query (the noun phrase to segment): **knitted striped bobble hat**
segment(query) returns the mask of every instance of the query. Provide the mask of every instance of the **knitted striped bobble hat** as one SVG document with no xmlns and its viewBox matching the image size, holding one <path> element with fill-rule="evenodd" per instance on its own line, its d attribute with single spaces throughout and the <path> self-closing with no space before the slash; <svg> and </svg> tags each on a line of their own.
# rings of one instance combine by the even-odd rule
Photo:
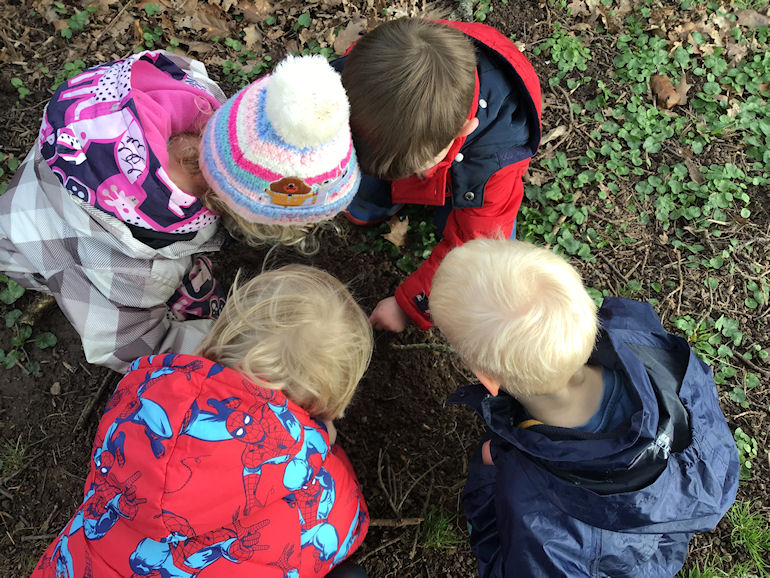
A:
<svg viewBox="0 0 770 578">
<path fill-rule="evenodd" d="M 321 55 L 296 57 L 291 56 L 279 63 L 273 72 L 242 89 L 215 112 L 207 124 L 201 143 L 200 164 L 203 175 L 218 197 L 245 220 L 265 224 L 306 224 L 325 220 L 346 208 L 358 189 L 360 175 L 349 127 L 349 105 L 340 77 Z"/>
</svg>

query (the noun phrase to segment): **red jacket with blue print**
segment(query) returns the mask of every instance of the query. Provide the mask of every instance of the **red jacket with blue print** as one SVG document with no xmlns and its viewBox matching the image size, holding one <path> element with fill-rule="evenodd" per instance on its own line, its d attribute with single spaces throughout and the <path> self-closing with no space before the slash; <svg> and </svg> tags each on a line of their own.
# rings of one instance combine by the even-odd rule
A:
<svg viewBox="0 0 770 578">
<path fill-rule="evenodd" d="M 182 576 L 283 578 L 287 576 L 320 577 L 355 551 L 364 539 L 369 525 L 368 511 L 351 464 L 340 446 L 330 444 L 326 428 L 279 391 L 249 380 L 240 373 L 200 357 L 169 354 L 136 359 L 110 400 L 98 428 L 82 505 L 41 558 L 32 576 L 36 578 L 67 576 L 74 577 Z"/>
<path fill-rule="evenodd" d="M 474 238 L 492 236 L 501 232 L 506 238 L 510 236 L 523 196 L 523 175 L 538 147 L 540 139 L 541 95 L 539 81 L 531 64 L 509 39 L 493 28 L 484 24 L 447 21 L 438 21 L 463 32 L 475 42 L 477 61 L 477 92 L 469 118 L 477 117 L 480 125 L 470 136 L 456 138 L 446 157 L 422 178 L 415 176 L 394 181 L 391 190 L 393 203 L 413 203 L 451 207 L 442 239 L 425 262 L 397 288 L 395 296 L 399 305 L 420 328 L 427 329 L 433 325 L 427 307 L 433 275 L 444 257 L 452 248 Z"/>
</svg>

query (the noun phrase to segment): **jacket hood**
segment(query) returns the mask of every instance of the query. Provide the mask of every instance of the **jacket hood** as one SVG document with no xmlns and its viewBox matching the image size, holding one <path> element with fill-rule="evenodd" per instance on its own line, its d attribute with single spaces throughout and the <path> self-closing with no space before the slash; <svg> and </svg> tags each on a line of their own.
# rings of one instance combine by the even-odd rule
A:
<svg viewBox="0 0 770 578">
<path fill-rule="evenodd" d="M 692 353 L 685 340 L 665 332 L 650 305 L 619 298 L 607 298 L 600 311 L 602 336 L 589 362 L 623 371 L 636 392 L 638 408 L 627 425 L 607 434 L 585 434 L 576 430 L 547 426 L 537 426 L 524 429 L 509 426 L 522 407 L 511 397 L 486 395 L 476 386 L 460 391 L 454 399 L 477 409 L 495 435 L 491 445 L 494 462 L 500 467 L 509 459 L 514 459 L 527 479 L 558 509 L 592 526 L 609 530 L 660 533 L 705 531 L 713 528 L 733 501 L 737 487 L 738 457 L 732 437 L 719 407 L 710 369 Z"/>
<path fill-rule="evenodd" d="M 170 354 L 141 358 L 133 363 L 108 404 L 96 436 L 84 503 L 37 565 L 43 576 L 53 575 L 50 569 L 69 565 L 71 570 L 92 567 L 97 576 L 195 575 L 213 564 L 209 575 L 280 577 L 291 569 L 303 576 L 322 576 L 362 542 L 367 527 L 366 508 L 348 460 L 337 446 L 330 447 L 327 429 L 278 391 L 250 381 L 236 371 L 199 357 Z M 302 536 L 308 531 L 315 535 L 311 545 Z"/>
</svg>

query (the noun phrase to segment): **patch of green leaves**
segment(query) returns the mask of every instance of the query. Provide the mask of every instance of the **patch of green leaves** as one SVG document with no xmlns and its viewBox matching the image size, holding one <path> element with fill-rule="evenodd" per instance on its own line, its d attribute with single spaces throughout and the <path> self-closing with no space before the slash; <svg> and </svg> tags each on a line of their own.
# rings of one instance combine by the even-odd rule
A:
<svg viewBox="0 0 770 578">
<path fill-rule="evenodd" d="M 0 349 L 0 363 L 7 369 L 17 366 L 27 373 L 38 375 L 40 371 L 39 364 L 29 358 L 26 348 L 31 344 L 40 349 L 47 349 L 57 344 L 57 338 L 50 332 L 41 333 L 33 337 L 33 330 L 31 326 L 20 322 L 22 311 L 17 308 L 12 308 L 4 315 L 5 327 L 12 330 L 11 347 L 8 351 Z M 0 273 L 0 302 L 6 305 L 12 305 L 25 294 L 24 288 L 5 274 Z"/>
<path fill-rule="evenodd" d="M 734 431 L 734 439 L 738 450 L 740 462 L 740 480 L 749 480 L 752 476 L 752 461 L 757 458 L 758 452 L 758 444 L 755 438 L 748 435 L 739 427 Z"/>
<path fill-rule="evenodd" d="M 15 173 L 21 162 L 12 154 L 7 154 L 0 151 L 0 179 L 4 179 L 7 171 L 9 176 Z M 0 196 L 4 193 L 8 186 L 7 182 L 0 182 Z"/>
<path fill-rule="evenodd" d="M 552 173 L 552 180 L 540 186 L 531 184 L 524 187 L 526 201 L 522 204 L 517 221 L 517 236 L 526 241 L 559 246 L 559 252 L 578 256 L 591 262 L 594 258 L 591 254 L 590 239 L 596 232 L 589 228 L 584 235 L 580 230 L 587 219 L 590 207 L 582 206 L 575 202 L 576 194 L 578 190 L 592 183 L 602 180 L 602 176 L 592 170 L 577 171 L 567 160 L 566 154 L 560 151 L 554 157 L 543 161 L 542 165 Z"/>
<path fill-rule="evenodd" d="M 307 28 L 311 25 L 311 21 L 310 12 L 304 12 L 298 17 L 296 22 L 293 28 L 295 32 L 303 28 Z"/>
<path fill-rule="evenodd" d="M 553 24 L 553 35 L 539 44 L 532 51 L 537 55 L 544 53 L 550 55 L 550 60 L 556 64 L 558 70 L 557 75 L 549 79 L 549 85 L 554 86 L 560 83 L 564 78 L 575 70 L 582 72 L 586 70 L 588 61 L 592 59 L 590 51 L 581 38 L 574 35 L 563 27 L 559 22 Z M 586 77 L 578 79 L 570 78 L 567 82 L 567 87 L 571 90 L 591 79 Z"/>
<path fill-rule="evenodd" d="M 438 242 L 438 232 L 431 218 L 430 210 L 417 206 L 406 206 L 399 215 L 401 220 L 408 216 L 409 222 L 405 244 L 400 249 L 382 236 L 390 232 L 390 227 L 388 223 L 382 223 L 376 226 L 370 227 L 365 231 L 366 241 L 350 246 L 350 250 L 354 252 L 374 251 L 386 254 L 390 259 L 394 260 L 397 268 L 408 274 L 413 273 L 431 253 Z"/>
<path fill-rule="evenodd" d="M 60 33 L 62 37 L 69 39 L 73 37 L 73 33 L 79 32 L 83 30 L 88 22 L 92 14 L 97 11 L 98 7 L 95 5 L 89 5 L 85 10 L 76 12 L 67 19 L 67 26 L 61 29 Z M 56 3 L 57 10 L 63 9 L 64 5 L 61 3 Z M 59 13 L 66 14 L 66 8 L 65 11 Z"/>
<path fill-rule="evenodd" d="M 23 82 L 20 78 L 16 77 L 12 77 L 10 81 L 11 84 L 17 91 L 19 99 L 22 100 L 29 94 L 30 94 L 30 90 L 25 87 Z"/>
<path fill-rule="evenodd" d="M 81 73 L 85 67 L 85 62 L 79 59 L 71 62 L 66 62 L 63 66 L 61 71 L 57 74 L 51 87 L 51 91 L 53 91 L 61 85 L 65 81 Z"/>
<path fill-rule="evenodd" d="M 488 16 L 493 10 L 492 0 L 479 0 L 474 3 L 473 18 L 478 22 L 484 22 Z"/>
</svg>

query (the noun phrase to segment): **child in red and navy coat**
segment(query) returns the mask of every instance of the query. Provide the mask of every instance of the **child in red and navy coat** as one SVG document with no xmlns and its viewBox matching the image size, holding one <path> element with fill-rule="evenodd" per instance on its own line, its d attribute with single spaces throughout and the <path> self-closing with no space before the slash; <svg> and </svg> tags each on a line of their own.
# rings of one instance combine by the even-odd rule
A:
<svg viewBox="0 0 770 578">
<path fill-rule="evenodd" d="M 358 480 L 344 451 L 335 443 L 336 431 L 331 421 L 343 414 L 369 361 L 372 348 L 371 328 L 365 315 L 342 284 L 331 275 L 310 267 L 295 265 L 267 272 L 232 290 L 225 308 L 196 356 L 168 354 L 141 358 L 134 361 L 110 400 L 98 428 L 82 505 L 39 561 L 32 577 L 77 576 L 122 577 L 137 576 L 286 578 L 326 576 L 366 576 L 361 568 L 344 562 L 362 543 L 370 521 Z"/>
<path fill-rule="evenodd" d="M 435 206 L 434 221 L 443 238 L 424 263 L 395 290 L 395 295 L 381 300 L 369 318 L 375 328 L 401 332 L 410 320 L 424 330 L 432 326 L 428 304 L 433 274 L 449 250 L 477 237 L 514 236 L 516 217 L 523 198 L 523 175 L 540 142 L 541 90 L 533 67 L 511 41 L 495 29 L 485 24 L 403 18 L 383 23 L 356 42 L 347 55 L 331 64 L 340 71 L 350 104 L 350 124 L 363 176 L 361 186 L 345 213 L 356 224 L 368 224 L 385 220 L 407 203 Z"/>
</svg>

